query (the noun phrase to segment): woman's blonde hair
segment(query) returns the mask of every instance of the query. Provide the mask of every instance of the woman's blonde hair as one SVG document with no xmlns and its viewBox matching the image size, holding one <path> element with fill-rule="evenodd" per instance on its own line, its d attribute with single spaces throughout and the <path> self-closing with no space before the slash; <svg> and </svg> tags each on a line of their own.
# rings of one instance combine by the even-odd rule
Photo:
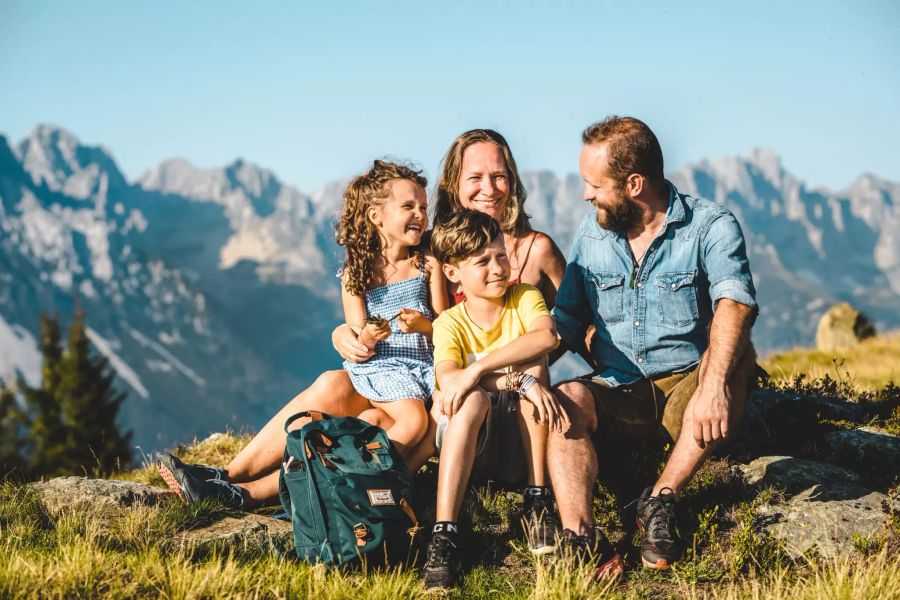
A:
<svg viewBox="0 0 900 600">
<path fill-rule="evenodd" d="M 498 146 L 504 156 L 510 187 L 509 197 L 503 213 L 498 219 L 503 232 L 512 234 L 518 237 L 531 231 L 530 216 L 525 213 L 523 206 L 526 199 L 526 191 L 520 177 L 509 145 L 501 134 L 491 129 L 474 129 L 463 133 L 454 140 L 443 159 L 441 172 L 436 193 L 435 225 L 444 221 L 453 213 L 463 208 L 459 195 L 459 182 L 464 152 L 471 145 L 481 142 L 489 142 Z"/>
<path fill-rule="evenodd" d="M 428 184 L 421 172 L 402 164 L 379 160 L 375 160 L 372 167 L 365 173 L 354 178 L 348 185 L 344 193 L 342 210 L 339 221 L 335 228 L 335 237 L 338 244 L 345 247 L 346 255 L 343 272 L 343 283 L 353 295 L 363 295 L 370 284 L 377 257 L 381 249 L 381 241 L 378 231 L 368 216 L 368 209 L 372 206 L 379 205 L 390 196 L 389 182 L 399 179 L 408 180 L 423 188 Z M 421 249 L 416 249 L 417 268 L 422 260 Z"/>
</svg>

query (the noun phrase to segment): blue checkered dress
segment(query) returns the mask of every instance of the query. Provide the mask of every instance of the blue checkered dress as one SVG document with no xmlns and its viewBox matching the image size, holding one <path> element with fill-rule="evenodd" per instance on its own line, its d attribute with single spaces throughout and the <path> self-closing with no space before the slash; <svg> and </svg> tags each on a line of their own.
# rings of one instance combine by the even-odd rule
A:
<svg viewBox="0 0 900 600">
<path fill-rule="evenodd" d="M 372 402 L 388 402 L 408 398 L 416 398 L 429 403 L 434 390 L 433 347 L 431 341 L 422 334 L 401 332 L 398 319 L 390 323 L 392 334 L 387 340 L 376 342 L 375 356 L 361 364 L 344 361 L 344 367 L 358 393 Z M 429 304 L 428 282 L 423 267 L 418 276 L 368 290 L 365 294 L 366 315 L 389 318 L 398 313 L 401 308 L 417 309 L 433 321 L 434 317 Z"/>
</svg>

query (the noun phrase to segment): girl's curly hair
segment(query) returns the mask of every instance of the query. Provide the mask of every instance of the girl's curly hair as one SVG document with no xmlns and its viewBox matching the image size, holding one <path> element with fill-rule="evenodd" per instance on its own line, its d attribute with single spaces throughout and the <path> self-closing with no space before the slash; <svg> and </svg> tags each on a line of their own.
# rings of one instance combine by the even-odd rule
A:
<svg viewBox="0 0 900 600">
<path fill-rule="evenodd" d="M 342 210 L 339 221 L 335 228 L 335 237 L 338 244 L 345 247 L 346 255 L 343 273 L 344 286 L 354 295 L 363 295 L 369 286 L 378 254 L 381 249 L 381 241 L 378 231 L 366 214 L 371 206 L 380 204 L 390 196 L 389 182 L 398 179 L 406 179 L 425 189 L 428 180 L 418 171 L 406 165 L 375 159 L 371 168 L 365 173 L 354 178 L 348 185 L 344 193 Z M 421 249 L 416 249 L 417 267 L 421 265 L 422 256 Z"/>
</svg>

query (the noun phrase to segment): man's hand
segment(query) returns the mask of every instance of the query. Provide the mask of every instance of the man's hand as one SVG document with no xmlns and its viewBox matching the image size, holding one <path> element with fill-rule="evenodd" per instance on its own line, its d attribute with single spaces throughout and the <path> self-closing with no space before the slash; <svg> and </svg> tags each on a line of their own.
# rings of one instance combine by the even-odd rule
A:
<svg viewBox="0 0 900 600">
<path fill-rule="evenodd" d="M 348 324 L 344 324 L 337 327 L 332 334 L 332 340 L 333 346 L 342 358 L 354 363 L 362 363 L 374 356 L 374 351 L 358 341 L 358 336 L 361 328 L 352 326 Z"/>
<path fill-rule="evenodd" d="M 561 405 L 553 392 L 547 388 L 540 382 L 535 382 L 523 396 L 532 403 L 536 409 L 538 414 L 537 423 L 548 423 L 548 428 L 552 431 L 567 431 L 571 424 L 568 415 L 565 410 Z"/>
<path fill-rule="evenodd" d="M 397 318 L 400 329 L 404 333 L 411 333 L 430 334 L 432 330 L 432 323 L 422 312 L 412 309 L 402 308 Z"/>
<path fill-rule="evenodd" d="M 693 407 L 694 438 L 701 448 L 712 442 L 727 438 L 729 431 L 730 404 L 731 400 L 727 387 L 723 384 L 719 386 L 698 386 L 690 402 Z"/>
<path fill-rule="evenodd" d="M 474 364 L 464 369 L 459 369 L 443 375 L 441 379 L 441 389 L 442 395 L 441 402 L 441 406 L 443 414 L 452 417 L 462 404 L 465 397 L 468 392 L 477 385 L 481 377 L 481 373 L 474 367 Z"/>
</svg>

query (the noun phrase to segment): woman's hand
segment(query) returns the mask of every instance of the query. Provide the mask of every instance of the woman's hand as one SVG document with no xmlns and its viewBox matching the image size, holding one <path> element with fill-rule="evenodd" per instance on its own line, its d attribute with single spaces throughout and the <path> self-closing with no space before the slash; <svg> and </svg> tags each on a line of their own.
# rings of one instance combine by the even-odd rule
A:
<svg viewBox="0 0 900 600">
<path fill-rule="evenodd" d="M 533 384 L 523 396 L 532 403 L 537 411 L 538 415 L 537 423 L 547 423 L 548 427 L 551 431 L 567 431 L 571 424 L 569 417 L 564 409 L 559 402 L 554 393 L 538 381 Z"/>
<path fill-rule="evenodd" d="M 335 328 L 332 334 L 332 345 L 342 358 L 354 363 L 361 363 L 371 358 L 375 354 L 374 350 L 367 347 L 358 340 L 358 336 L 361 330 L 357 327 L 352 326 L 348 324 L 342 324 Z"/>
<path fill-rule="evenodd" d="M 397 318 L 399 327 L 403 333 L 418 333 L 428 335 L 432 333 L 432 322 L 421 312 L 417 310 L 402 308 Z"/>
</svg>

